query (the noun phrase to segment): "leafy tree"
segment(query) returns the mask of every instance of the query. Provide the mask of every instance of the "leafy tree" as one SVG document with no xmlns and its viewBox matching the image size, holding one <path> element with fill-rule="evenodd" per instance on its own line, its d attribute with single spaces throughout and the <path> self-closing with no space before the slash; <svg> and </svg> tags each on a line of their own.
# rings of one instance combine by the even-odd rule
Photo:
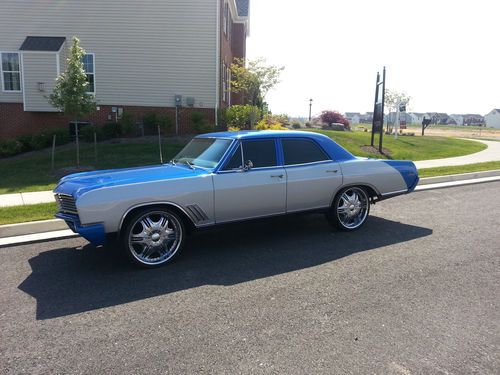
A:
<svg viewBox="0 0 500 375">
<path fill-rule="evenodd" d="M 322 122 L 327 124 L 331 126 L 331 125 L 335 123 L 339 123 L 343 125 L 347 129 L 351 128 L 350 127 L 349 121 L 341 114 L 339 112 L 335 111 L 328 110 L 324 110 L 320 115 L 320 118 Z"/>
<path fill-rule="evenodd" d="M 262 111 L 264 108 L 264 99 L 269 90 L 278 84 L 281 72 L 285 69 L 283 67 L 265 64 L 265 60 L 261 58 L 253 60 L 249 60 L 246 65 L 244 59 L 236 58 L 234 63 L 231 66 L 231 91 L 238 93 L 243 93 L 245 100 L 251 105 L 256 106 Z"/>
<path fill-rule="evenodd" d="M 49 101 L 53 106 L 61 111 L 66 115 L 74 119 L 76 125 L 78 121 L 84 116 L 95 111 L 96 107 L 96 103 L 93 95 L 87 92 L 88 83 L 82 59 L 85 54 L 85 50 L 80 46 L 80 42 L 77 37 L 73 37 L 72 45 L 67 63 L 66 71 L 61 74 L 57 77 L 55 86 L 52 93 L 49 97 Z M 76 137 L 77 149 L 77 166 L 79 166 L 79 150 L 78 137 Z"/>
<path fill-rule="evenodd" d="M 407 105 L 408 105 L 411 99 L 411 97 L 404 92 L 387 89 L 385 91 L 384 103 L 385 101 L 384 106 L 388 113 L 396 111 L 398 103 L 403 103 Z"/>
</svg>

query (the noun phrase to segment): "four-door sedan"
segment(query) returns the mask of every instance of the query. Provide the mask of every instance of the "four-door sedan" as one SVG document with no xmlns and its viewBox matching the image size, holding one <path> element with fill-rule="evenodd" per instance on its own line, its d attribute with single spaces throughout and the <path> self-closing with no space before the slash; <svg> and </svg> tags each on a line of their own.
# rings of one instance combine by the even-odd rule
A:
<svg viewBox="0 0 500 375">
<path fill-rule="evenodd" d="M 347 231 L 355 230 L 364 224 L 369 213 L 370 203 L 413 191 L 419 180 L 415 165 L 410 161 L 377 160 L 355 157 L 328 137 L 317 133 L 294 131 L 242 131 L 204 134 L 196 137 L 168 164 L 157 166 L 79 173 L 63 177 L 54 191 L 60 209 L 56 216 L 65 220 L 69 227 L 95 245 L 103 245 L 110 234 L 118 237 L 121 246 L 132 262 L 143 267 L 156 267 L 171 261 L 182 249 L 189 230 L 231 222 L 315 210 L 324 211 L 328 220 L 339 229 Z"/>
</svg>

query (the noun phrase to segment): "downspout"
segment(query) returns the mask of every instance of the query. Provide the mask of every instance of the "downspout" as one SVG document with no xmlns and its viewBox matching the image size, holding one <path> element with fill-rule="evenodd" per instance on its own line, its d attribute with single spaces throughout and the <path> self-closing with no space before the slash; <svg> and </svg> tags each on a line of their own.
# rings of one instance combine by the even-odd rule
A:
<svg viewBox="0 0 500 375">
<path fill-rule="evenodd" d="M 220 0 L 215 0 L 216 4 L 216 43 L 215 66 L 215 85 L 216 83 L 215 91 L 216 95 L 215 110 L 215 124 L 218 128 L 218 113 L 220 98 L 220 68 L 219 70 L 220 64 L 220 36 L 221 38 L 220 31 Z"/>
</svg>

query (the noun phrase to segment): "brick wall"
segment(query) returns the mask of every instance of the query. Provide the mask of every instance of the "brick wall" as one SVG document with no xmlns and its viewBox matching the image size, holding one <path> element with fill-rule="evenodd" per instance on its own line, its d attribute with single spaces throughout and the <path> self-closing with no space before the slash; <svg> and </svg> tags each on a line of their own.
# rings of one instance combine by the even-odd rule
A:
<svg viewBox="0 0 500 375">
<path fill-rule="evenodd" d="M 59 113 L 24 112 L 22 103 L 0 103 L 0 140 L 10 138 L 21 135 L 27 135 L 39 133 L 46 129 L 61 128 L 67 128 L 69 122 L 73 120 Z M 189 134 L 194 132 L 191 126 L 191 113 L 196 112 L 201 112 L 205 114 L 205 117 L 212 125 L 215 121 L 215 112 L 213 108 L 186 108 L 179 108 L 179 115 L 178 117 L 180 134 Z M 122 106 L 124 112 L 131 113 L 136 122 L 140 122 L 145 114 L 149 112 L 154 112 L 158 114 L 168 114 L 172 118 L 175 130 L 175 108 L 159 107 L 150 107 Z M 100 105 L 100 110 L 91 115 L 79 120 L 84 121 L 89 121 L 97 125 L 102 125 L 107 122 L 113 122 L 116 120 L 115 115 L 112 111 L 113 106 L 105 105 Z"/>
</svg>

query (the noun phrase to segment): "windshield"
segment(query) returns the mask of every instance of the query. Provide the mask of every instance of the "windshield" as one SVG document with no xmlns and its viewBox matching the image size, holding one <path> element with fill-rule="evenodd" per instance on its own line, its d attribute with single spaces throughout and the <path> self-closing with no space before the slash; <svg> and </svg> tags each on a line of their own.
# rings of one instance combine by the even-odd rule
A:
<svg viewBox="0 0 500 375">
<path fill-rule="evenodd" d="M 195 138 L 178 153 L 172 161 L 174 163 L 184 163 L 188 165 L 192 165 L 204 168 L 215 168 L 217 165 L 233 140 L 228 139 L 206 138 Z"/>
</svg>

